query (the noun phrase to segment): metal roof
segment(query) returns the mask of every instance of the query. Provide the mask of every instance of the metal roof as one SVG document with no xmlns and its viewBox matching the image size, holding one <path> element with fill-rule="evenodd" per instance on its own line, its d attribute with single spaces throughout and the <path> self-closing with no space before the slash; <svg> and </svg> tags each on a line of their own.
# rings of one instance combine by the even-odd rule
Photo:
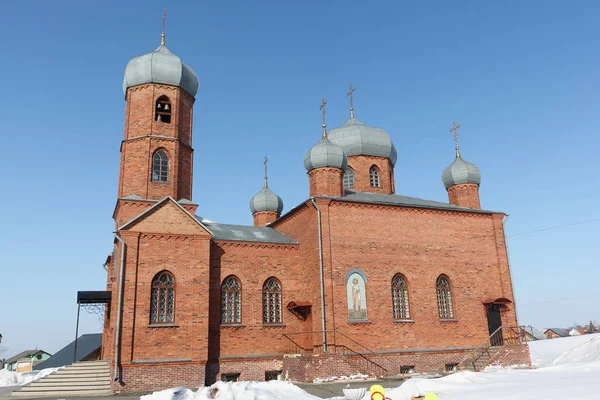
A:
<svg viewBox="0 0 600 400">
<path fill-rule="evenodd" d="M 266 186 L 263 189 L 251 198 L 249 206 L 252 214 L 263 211 L 277 212 L 279 214 L 283 211 L 283 202 L 281 198 L 272 191 Z"/>
<path fill-rule="evenodd" d="M 305 169 L 310 172 L 311 170 L 322 167 L 329 167 L 338 168 L 344 170 L 346 169 L 348 162 L 347 157 L 341 147 L 331 142 L 327 137 L 323 137 L 320 141 L 315 144 L 312 148 L 305 153 L 304 162 Z"/>
<path fill-rule="evenodd" d="M 212 234 L 214 240 L 243 241 L 250 242 L 275 243 L 282 244 L 298 244 L 298 242 L 290 237 L 274 229 L 269 227 L 222 224 L 211 222 L 196 216 L 205 228 L 209 230 Z"/>
<path fill-rule="evenodd" d="M 73 341 L 45 361 L 33 367 L 34 370 L 39 370 L 47 368 L 54 368 L 72 364 L 74 360 L 73 353 L 74 355 L 75 341 Z M 80 336 L 77 341 L 77 354 L 76 361 L 80 361 L 82 360 L 102 346 L 102 333 L 97 333 L 95 334 L 85 334 Z"/>
<path fill-rule="evenodd" d="M 198 90 L 199 82 L 196 73 L 188 66 L 182 62 L 180 58 L 170 52 L 165 45 L 161 45 L 157 49 L 150 53 L 131 59 L 128 63 L 125 72 L 123 83 L 123 92 L 126 93 L 127 88 L 146 83 L 161 83 L 181 87 L 194 98 Z"/>
<path fill-rule="evenodd" d="M 366 125 L 352 117 L 340 127 L 332 129 L 328 136 L 331 141 L 342 148 L 347 156 L 362 155 L 367 155 L 384 157 L 388 158 L 394 166 L 397 160 L 397 151 L 388 133 L 382 129 Z"/>
<path fill-rule="evenodd" d="M 345 190 L 345 196 L 341 197 L 325 196 L 314 196 L 317 197 L 331 198 L 340 201 L 375 204 L 393 205 L 414 207 L 447 210 L 481 213 L 498 213 L 498 212 L 487 210 L 474 209 L 456 206 L 451 204 L 401 195 L 394 195 L 354 191 L 350 190 Z"/>
<path fill-rule="evenodd" d="M 455 161 L 443 171 L 442 180 L 447 190 L 452 185 L 471 183 L 477 184 L 479 185 L 481 181 L 480 169 L 476 165 L 462 159 L 460 155 L 457 155 Z"/>
</svg>

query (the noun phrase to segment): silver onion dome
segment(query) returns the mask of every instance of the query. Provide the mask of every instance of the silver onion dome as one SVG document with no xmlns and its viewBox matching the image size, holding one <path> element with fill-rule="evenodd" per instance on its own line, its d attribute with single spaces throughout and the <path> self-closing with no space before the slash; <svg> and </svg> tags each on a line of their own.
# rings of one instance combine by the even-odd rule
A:
<svg viewBox="0 0 600 400">
<path fill-rule="evenodd" d="M 480 169 L 476 165 L 462 159 L 458 153 L 457 156 L 453 163 L 444 170 L 442 176 L 442 180 L 446 189 L 457 184 L 468 184 L 470 183 L 479 185 L 481 181 Z"/>
<path fill-rule="evenodd" d="M 378 128 L 369 126 L 364 124 L 353 117 L 352 117 L 340 127 L 332 129 L 328 135 L 329 140 L 343 149 L 347 156 L 364 155 L 376 156 L 388 158 L 394 166 L 397 160 L 397 151 L 392 141 L 390 136 L 385 130 Z"/>
<path fill-rule="evenodd" d="M 157 49 L 150 53 L 140 56 L 134 58 L 129 61 L 126 68 L 123 83 L 123 92 L 126 93 L 127 88 L 146 83 L 158 83 L 176 86 L 180 87 L 193 97 L 197 94 L 199 83 L 197 75 L 190 67 L 183 63 L 179 57 L 171 53 L 163 43 Z"/>
<path fill-rule="evenodd" d="M 346 155 L 340 146 L 338 146 L 330 141 L 326 135 L 320 141 L 315 144 L 312 148 L 305 153 L 304 160 L 304 167 L 309 172 L 316 168 L 327 167 L 337 168 L 345 170 L 348 164 L 347 156 Z"/>
<path fill-rule="evenodd" d="M 249 204 L 252 214 L 264 211 L 275 212 L 279 214 L 283 211 L 283 202 L 281 198 L 272 191 L 265 185 L 262 190 L 252 197 Z"/>
</svg>

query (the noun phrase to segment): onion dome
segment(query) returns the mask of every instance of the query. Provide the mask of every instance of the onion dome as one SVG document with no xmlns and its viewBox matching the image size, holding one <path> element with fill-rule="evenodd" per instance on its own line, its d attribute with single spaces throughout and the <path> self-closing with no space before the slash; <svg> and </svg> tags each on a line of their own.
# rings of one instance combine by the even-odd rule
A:
<svg viewBox="0 0 600 400">
<path fill-rule="evenodd" d="M 305 169 L 309 172 L 317 168 L 326 167 L 330 167 L 345 170 L 348 164 L 348 159 L 342 148 L 331 142 L 325 133 L 321 140 L 314 145 L 310 150 L 305 153 L 304 162 Z"/>
<path fill-rule="evenodd" d="M 481 180 L 480 170 L 476 165 L 466 161 L 461 158 L 460 154 L 457 149 L 456 158 L 453 163 L 444 170 L 442 176 L 442 180 L 446 189 L 452 186 L 460 184 L 475 184 L 479 185 Z"/>
<path fill-rule="evenodd" d="M 250 209 L 252 213 L 268 211 L 271 212 L 281 213 L 283 209 L 283 202 L 281 198 L 268 188 L 265 182 L 265 185 L 262 190 L 252 197 L 250 201 Z"/>
<path fill-rule="evenodd" d="M 138 85 L 148 83 L 157 83 L 170 85 L 180 87 L 193 97 L 196 95 L 199 85 L 199 81 L 195 72 L 188 66 L 182 62 L 180 58 L 170 52 L 163 42 L 157 49 L 150 53 L 131 59 L 128 63 L 125 72 L 123 84 L 123 92 L 126 93 L 127 88 Z"/>
<path fill-rule="evenodd" d="M 349 120 L 340 127 L 332 129 L 327 135 L 331 142 L 341 147 L 347 156 L 364 155 L 376 156 L 388 158 L 392 165 L 395 165 L 397 158 L 397 151 L 388 133 L 382 129 L 366 125 L 351 116 Z"/>
</svg>

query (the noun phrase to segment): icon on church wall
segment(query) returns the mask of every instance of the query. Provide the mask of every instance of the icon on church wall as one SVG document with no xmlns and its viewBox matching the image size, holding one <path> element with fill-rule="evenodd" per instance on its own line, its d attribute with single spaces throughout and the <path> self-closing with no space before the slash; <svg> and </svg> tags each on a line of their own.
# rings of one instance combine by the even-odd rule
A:
<svg viewBox="0 0 600 400">
<path fill-rule="evenodd" d="M 348 314 L 348 319 L 353 321 L 358 320 L 367 320 L 366 294 L 364 278 L 358 273 L 354 273 L 349 276 L 347 283 Z"/>
</svg>

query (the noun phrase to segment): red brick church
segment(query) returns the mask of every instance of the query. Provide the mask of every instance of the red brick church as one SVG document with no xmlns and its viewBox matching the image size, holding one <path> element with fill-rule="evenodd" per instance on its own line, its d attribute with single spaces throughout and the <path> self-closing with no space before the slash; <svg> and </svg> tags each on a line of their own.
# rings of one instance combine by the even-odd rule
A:
<svg viewBox="0 0 600 400">
<path fill-rule="evenodd" d="M 249 226 L 216 223 L 199 217 L 203 206 L 194 203 L 192 191 L 193 159 L 192 134 L 193 108 L 199 85 L 196 73 L 162 44 L 152 52 L 128 61 L 123 84 L 126 103 L 117 201 L 113 216 L 115 222 L 114 251 L 108 260 L 107 290 L 112 292 L 112 301 L 106 312 L 103 341 L 103 358 L 110 361 L 116 391 L 150 390 L 176 386 L 196 387 L 219 380 L 264 380 L 280 378 L 302 381 L 335 375 L 365 374 L 385 375 L 453 369 L 500 327 L 517 327 L 512 285 L 503 226 L 504 213 L 481 209 L 479 196 L 480 170 L 462 158 L 456 146 L 456 157 L 441 175 L 450 202 L 433 201 L 396 194 L 393 170 L 398 154 L 389 133 L 356 120 L 352 105 L 347 123 L 328 131 L 324 122 L 321 139 L 303 156 L 307 175 L 307 199 L 283 213 L 283 201 L 266 184 L 249 202 L 255 225 Z"/>
</svg>

